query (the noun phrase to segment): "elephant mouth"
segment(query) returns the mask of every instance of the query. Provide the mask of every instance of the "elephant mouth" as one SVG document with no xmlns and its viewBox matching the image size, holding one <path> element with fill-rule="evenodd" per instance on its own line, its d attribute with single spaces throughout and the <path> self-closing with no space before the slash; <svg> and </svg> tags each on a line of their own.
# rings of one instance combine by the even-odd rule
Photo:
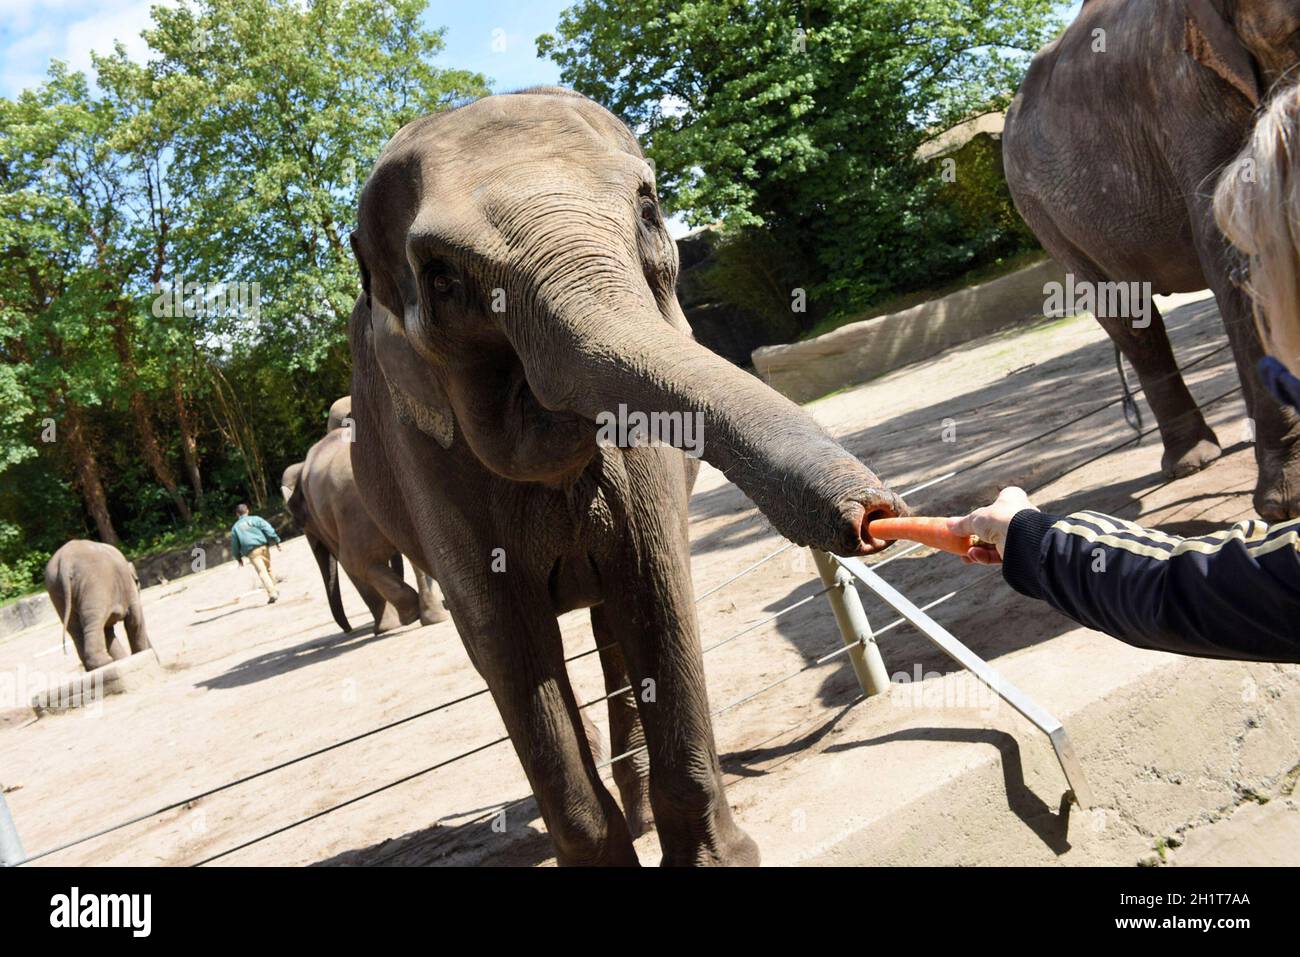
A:
<svg viewBox="0 0 1300 957">
<path fill-rule="evenodd" d="M 512 424 L 517 465 L 515 477 L 559 485 L 569 484 L 585 470 L 597 452 L 596 425 L 578 414 L 560 410 L 551 410 L 542 405 L 529 385 L 521 364 L 516 371 L 507 396 L 507 418 Z"/>
</svg>

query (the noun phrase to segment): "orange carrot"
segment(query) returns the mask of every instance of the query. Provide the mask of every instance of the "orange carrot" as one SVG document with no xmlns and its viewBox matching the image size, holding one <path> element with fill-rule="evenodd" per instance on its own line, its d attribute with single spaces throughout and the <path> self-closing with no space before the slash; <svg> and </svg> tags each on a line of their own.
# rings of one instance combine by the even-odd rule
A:
<svg viewBox="0 0 1300 957">
<path fill-rule="evenodd" d="M 934 517 L 877 518 L 870 522 L 866 532 L 872 537 L 882 540 L 908 540 L 958 555 L 966 555 L 973 543 L 973 537 L 958 535 L 948 529 L 949 519 Z"/>
</svg>

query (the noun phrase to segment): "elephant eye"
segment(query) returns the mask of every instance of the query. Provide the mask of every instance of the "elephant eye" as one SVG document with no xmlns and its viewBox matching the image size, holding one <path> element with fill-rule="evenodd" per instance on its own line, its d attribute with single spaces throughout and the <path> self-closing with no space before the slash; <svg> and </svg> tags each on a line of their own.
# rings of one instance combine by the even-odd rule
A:
<svg viewBox="0 0 1300 957">
<path fill-rule="evenodd" d="M 434 295 L 444 299 L 453 294 L 459 281 L 452 268 L 442 261 L 435 261 L 427 267 L 427 280 Z"/>
<path fill-rule="evenodd" d="M 640 201 L 640 217 L 643 222 L 650 226 L 656 226 L 659 220 L 658 213 L 658 207 L 653 197 L 642 195 Z"/>
</svg>

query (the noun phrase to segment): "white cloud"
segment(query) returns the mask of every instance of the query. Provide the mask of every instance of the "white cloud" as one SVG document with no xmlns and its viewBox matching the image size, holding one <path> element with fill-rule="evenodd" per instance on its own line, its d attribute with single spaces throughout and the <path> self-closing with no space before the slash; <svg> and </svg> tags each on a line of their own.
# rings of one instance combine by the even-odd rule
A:
<svg viewBox="0 0 1300 957">
<path fill-rule="evenodd" d="M 0 0 L 0 21 L 6 24 L 0 35 L 0 95 L 12 96 L 44 79 L 51 59 L 65 60 L 76 70 L 89 71 L 92 51 L 102 54 L 110 53 L 116 40 L 122 41 L 131 57 L 140 61 L 145 57 L 147 48 L 139 33 L 151 24 L 150 8 L 158 0 Z"/>
</svg>

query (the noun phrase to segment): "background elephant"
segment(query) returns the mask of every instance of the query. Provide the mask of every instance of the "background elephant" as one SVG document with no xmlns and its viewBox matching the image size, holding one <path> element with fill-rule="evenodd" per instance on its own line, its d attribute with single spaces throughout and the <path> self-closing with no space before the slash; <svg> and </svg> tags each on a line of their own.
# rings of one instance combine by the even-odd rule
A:
<svg viewBox="0 0 1300 957">
<path fill-rule="evenodd" d="M 1007 181 L 1020 212 L 1048 251 L 1080 282 L 1151 282 L 1158 295 L 1211 288 L 1216 295 L 1238 367 L 1247 408 L 1256 425 L 1259 478 L 1253 502 L 1260 515 L 1273 521 L 1300 514 L 1300 419 L 1277 405 L 1261 386 L 1254 368 L 1262 355 L 1247 298 L 1232 281 L 1232 255 L 1214 220 L 1211 207 L 1215 181 L 1245 143 L 1255 111 L 1272 85 L 1300 61 L 1300 0 L 1088 0 L 1075 22 L 1035 58 L 1008 114 L 1003 143 Z M 1164 446 L 1163 471 L 1172 478 L 1199 469 L 1219 455 L 1219 443 L 1182 380 L 1163 323 L 1153 306 L 1149 328 L 1137 328 L 1128 316 L 1101 318 L 1102 324 L 1136 370 L 1158 422 Z"/>
<path fill-rule="evenodd" d="M 75 649 L 85 669 L 89 671 L 150 648 L 142 610 L 139 583 L 133 567 L 116 547 L 94 541 L 73 540 L 60 547 L 48 562 L 45 573 L 45 588 L 67 634 L 71 635 Z M 124 623 L 129 651 L 115 637 L 114 625 Z"/>
<path fill-rule="evenodd" d="M 497 703 L 562 863 L 635 863 L 631 837 L 653 817 L 667 864 L 756 863 L 758 849 L 734 821 L 724 793 L 705 686 L 690 572 L 687 504 L 699 463 L 676 448 L 598 432 L 621 413 L 655 413 L 702 427 L 702 455 L 741 487 L 787 538 L 841 554 L 863 554 L 885 544 L 863 541 L 863 524 L 874 515 L 902 513 L 903 504 L 797 406 L 694 341 L 675 296 L 677 253 L 657 204 L 652 170 L 626 126 L 599 105 L 569 90 L 543 88 L 493 97 L 413 122 L 391 138 L 362 191 L 353 243 L 365 289 L 352 314 L 354 468 L 376 522 L 405 555 L 422 557 L 442 585 L 459 633 Z M 579 707 L 567 675 L 557 613 L 588 607 L 607 687 L 613 753 L 633 755 L 612 765 L 623 809 L 611 797 L 583 737 Z"/>
<path fill-rule="evenodd" d="M 328 414 L 327 425 L 327 433 L 342 428 L 349 424 L 351 413 L 351 396 L 343 396 L 332 404 Z"/>
<path fill-rule="evenodd" d="M 289 466 L 282 475 L 281 490 L 297 525 L 302 528 L 320 568 L 333 618 L 344 631 L 352 630 L 342 607 L 337 568 L 341 564 L 373 615 L 376 635 L 419 619 L 425 625 L 448 619 L 437 584 L 416 565 L 418 592 L 404 582 L 401 556 L 368 515 L 352 473 L 347 429 L 334 428 L 311 448 L 304 462 Z"/>
</svg>

